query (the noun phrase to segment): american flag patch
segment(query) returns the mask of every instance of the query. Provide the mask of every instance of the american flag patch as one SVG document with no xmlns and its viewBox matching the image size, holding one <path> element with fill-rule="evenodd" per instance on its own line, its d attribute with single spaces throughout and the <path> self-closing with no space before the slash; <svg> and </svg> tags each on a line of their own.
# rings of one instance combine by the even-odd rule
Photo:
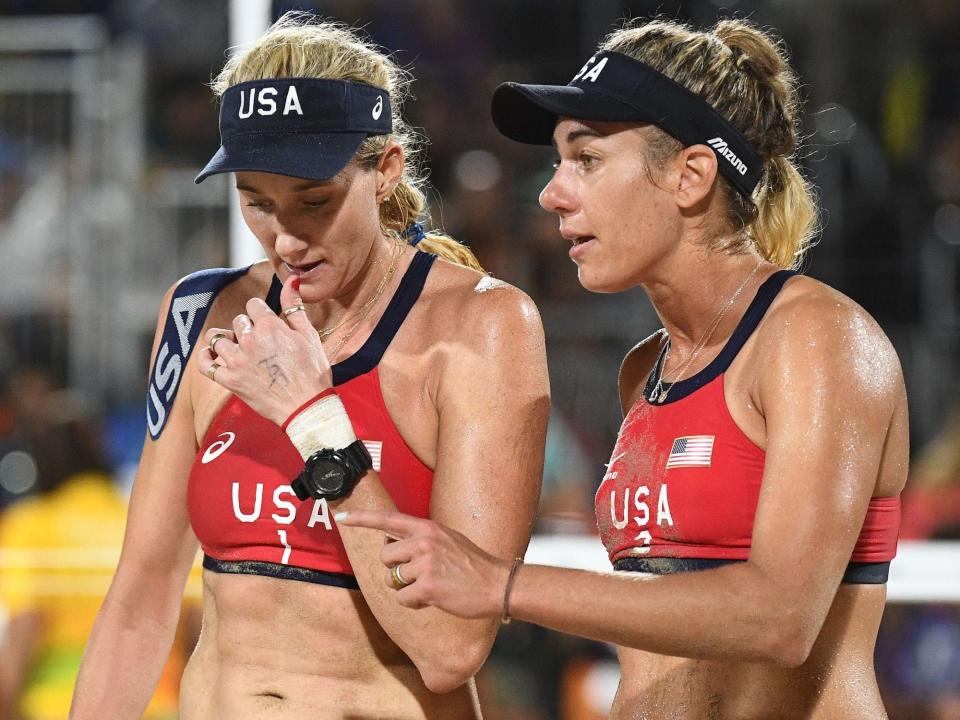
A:
<svg viewBox="0 0 960 720">
<path fill-rule="evenodd" d="M 699 435 L 678 438 L 674 440 L 666 465 L 666 469 L 681 467 L 709 467 L 711 464 L 714 441 L 715 436 Z"/>
<path fill-rule="evenodd" d="M 381 468 L 382 448 L 383 443 L 380 441 L 363 440 L 362 442 L 370 454 L 372 461 L 372 466 L 375 471 L 380 472 Z"/>
</svg>

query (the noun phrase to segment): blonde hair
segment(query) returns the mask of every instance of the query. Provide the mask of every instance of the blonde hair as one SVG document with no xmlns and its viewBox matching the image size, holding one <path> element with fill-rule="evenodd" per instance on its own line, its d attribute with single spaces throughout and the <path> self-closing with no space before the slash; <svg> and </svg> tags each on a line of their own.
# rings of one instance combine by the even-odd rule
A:
<svg viewBox="0 0 960 720">
<path fill-rule="evenodd" d="M 342 23 L 320 20 L 307 12 L 286 12 L 256 43 L 232 55 L 210 86 L 218 98 L 231 86 L 248 81 L 285 77 L 308 77 L 362 82 L 387 90 L 390 95 L 393 117 L 393 134 L 369 136 L 358 149 L 355 159 L 361 167 L 373 168 L 391 138 L 402 146 L 405 157 L 404 171 L 392 195 L 380 205 L 380 222 L 384 231 L 402 237 L 408 227 L 426 214 L 426 175 L 419 160 L 424 139 L 411 128 L 402 117 L 402 104 L 408 96 L 412 78 L 375 45 L 361 37 L 357 31 Z M 471 250 L 444 233 L 431 230 L 416 246 L 453 262 L 484 272 Z"/>
<path fill-rule="evenodd" d="M 737 251 L 752 241 L 764 258 L 783 268 L 798 267 L 818 230 L 818 216 L 813 188 L 801 175 L 793 159 L 799 140 L 797 81 L 781 44 L 758 27 L 740 19 L 725 19 L 709 31 L 697 31 L 674 21 L 657 20 L 640 25 L 627 25 L 604 38 L 600 49 L 621 53 L 647 64 L 702 98 L 729 121 L 764 159 L 764 175 L 750 200 L 743 197 L 719 174 L 719 185 L 728 200 L 728 222 L 735 229 L 736 239 L 722 246 L 724 250 Z M 658 128 L 652 128 L 651 159 L 657 165 L 682 148 L 680 143 Z"/>
</svg>

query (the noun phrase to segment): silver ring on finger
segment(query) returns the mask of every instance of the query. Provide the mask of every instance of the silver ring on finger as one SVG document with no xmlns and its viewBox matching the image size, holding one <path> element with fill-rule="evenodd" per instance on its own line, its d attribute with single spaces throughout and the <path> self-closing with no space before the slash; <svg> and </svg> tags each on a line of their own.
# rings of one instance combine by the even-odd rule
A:
<svg viewBox="0 0 960 720">
<path fill-rule="evenodd" d="M 397 564 L 391 568 L 391 576 L 394 588 L 399 590 L 411 584 L 403 578 L 400 568 L 402 564 Z"/>
</svg>

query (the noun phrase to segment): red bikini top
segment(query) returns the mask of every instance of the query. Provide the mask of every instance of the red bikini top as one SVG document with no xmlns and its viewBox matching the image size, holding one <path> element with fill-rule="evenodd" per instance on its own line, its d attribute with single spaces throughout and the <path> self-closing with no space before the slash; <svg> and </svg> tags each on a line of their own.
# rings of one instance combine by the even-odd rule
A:
<svg viewBox="0 0 960 720">
<path fill-rule="evenodd" d="M 670 385 L 666 403 L 654 401 L 654 383 L 664 359 L 662 353 L 641 397 L 625 416 L 607 471 L 596 494 L 595 509 L 600 534 L 615 569 L 665 573 L 701 569 L 748 559 L 752 542 L 752 529 L 764 471 L 765 453 L 742 432 L 730 416 L 724 396 L 723 373 L 759 323 L 782 286 L 795 273 L 783 271 L 766 280 L 725 347 L 709 366 L 693 377 Z M 900 516 L 900 497 L 873 497 L 843 582 L 872 583 L 886 582 L 890 562 L 896 553 Z"/>
<path fill-rule="evenodd" d="M 191 524 L 204 552 L 204 567 L 212 571 L 273 576 L 359 589 L 326 500 L 298 501 L 289 484 L 303 468 L 303 460 L 280 427 L 260 416 L 234 395 L 212 422 L 193 464 L 188 483 L 188 505 Z M 333 366 L 334 385 L 350 417 L 357 437 L 366 444 L 381 481 L 401 512 L 427 518 L 434 472 L 420 461 L 402 439 L 383 402 L 377 365 L 419 295 L 436 256 L 417 253 L 377 327 L 362 348 L 349 358 Z M 266 300 L 276 312 L 279 308 L 279 284 L 276 279 Z"/>
</svg>

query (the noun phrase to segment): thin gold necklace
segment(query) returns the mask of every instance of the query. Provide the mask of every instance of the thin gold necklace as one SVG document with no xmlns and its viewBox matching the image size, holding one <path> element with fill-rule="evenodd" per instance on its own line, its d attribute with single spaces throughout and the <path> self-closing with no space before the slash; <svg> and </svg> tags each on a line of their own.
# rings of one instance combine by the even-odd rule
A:
<svg viewBox="0 0 960 720">
<path fill-rule="evenodd" d="M 738 298 L 759 269 L 763 261 L 762 257 L 743 282 L 723 305 L 718 313 L 707 328 L 691 352 L 684 364 L 674 376 L 674 380 L 667 382 L 664 377 L 664 372 L 672 345 L 669 334 L 667 340 L 667 346 L 656 384 L 654 387 L 652 395 L 658 404 L 664 403 L 677 380 L 683 377 L 693 362 L 703 349 L 718 327 L 722 319 Z"/>
<path fill-rule="evenodd" d="M 389 268 L 379 283 L 372 298 L 366 302 L 360 312 L 355 317 L 356 321 L 337 343 L 329 355 L 329 363 L 333 364 L 346 343 L 356 332 L 372 308 L 380 298 L 396 271 L 403 246 L 397 243 Z"/>
<path fill-rule="evenodd" d="M 387 273 L 385 273 L 373 294 L 353 317 L 366 314 L 379 297 L 378 293 L 382 292 L 387 277 Z M 346 323 L 348 319 L 351 319 L 349 311 L 346 311 L 341 319 L 334 325 L 318 329 L 317 331 L 321 341 L 324 340 L 335 332 Z"/>
</svg>

